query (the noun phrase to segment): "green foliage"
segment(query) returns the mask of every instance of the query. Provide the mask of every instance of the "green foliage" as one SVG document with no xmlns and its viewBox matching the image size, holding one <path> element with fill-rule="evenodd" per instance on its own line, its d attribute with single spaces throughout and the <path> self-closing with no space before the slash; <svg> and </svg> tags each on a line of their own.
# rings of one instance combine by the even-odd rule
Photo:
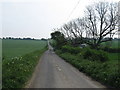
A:
<svg viewBox="0 0 120 90">
<path fill-rule="evenodd" d="M 56 31 L 52 33 L 51 34 L 51 39 L 55 40 L 56 42 L 56 43 L 55 47 L 59 49 L 64 45 L 65 45 L 66 41 L 65 36 L 64 38 L 64 34 L 60 33 L 62 32 Z"/>
<path fill-rule="evenodd" d="M 111 61 L 114 61 L 112 62 L 113 64 L 115 60 L 119 61 L 120 60 L 119 55 L 120 57 L 120 53 L 108 53 L 108 56 Z"/>
<path fill-rule="evenodd" d="M 98 60 L 99 61 L 103 61 L 101 62 L 108 60 L 108 58 L 107 53 L 101 50 L 98 50 L 88 48 L 84 49 L 83 55 L 82 53 L 84 59 L 87 59 L 95 61 Z"/>
<path fill-rule="evenodd" d="M 106 47 L 102 48 L 103 50 L 111 53 L 118 53 L 119 52 L 120 54 L 120 48 L 113 48 L 109 47 Z"/>
<path fill-rule="evenodd" d="M 113 53 L 119 53 L 120 51 L 120 47 L 119 43 L 120 45 L 120 40 L 111 40 L 113 41 L 104 42 L 102 43 L 100 49 L 101 49 L 108 52 Z"/>
<path fill-rule="evenodd" d="M 73 50 L 73 47 L 69 46 L 63 46 L 61 50 L 57 50 L 57 54 L 61 57 L 67 62 L 68 62 L 74 66 L 81 71 L 85 73 L 93 78 L 98 81 L 99 81 L 104 84 L 108 86 L 113 87 L 120 88 L 120 72 L 119 68 L 118 57 L 116 57 L 120 54 L 114 53 L 108 53 L 101 50 L 96 50 L 88 48 L 84 48 L 78 51 L 80 52 L 75 54 L 74 52 L 76 52 L 74 48 Z"/>
<path fill-rule="evenodd" d="M 104 84 L 108 86 L 113 87 L 120 88 L 120 72 L 118 67 L 119 67 L 117 60 L 114 61 L 114 63 L 111 63 L 111 60 L 109 60 L 103 63 L 99 61 L 96 61 L 86 60 L 81 57 L 80 56 L 79 54 L 77 55 L 72 54 L 67 52 L 68 53 L 64 53 L 63 52 L 59 53 L 56 53 L 60 55 L 58 56 L 61 56 L 64 60 L 68 62 L 77 68 L 81 71 L 85 73 L 93 78 L 98 81 L 99 81 Z"/>
<path fill-rule="evenodd" d="M 3 65 L 2 80 L 3 80 L 2 83 L 2 87 L 5 88 L 20 88 L 24 87 L 24 86 L 26 82 L 31 76 L 36 65 L 37 64 L 41 54 L 47 49 L 42 49 L 44 50 L 38 50 L 33 52 L 20 57 L 15 57 L 11 59 L 7 59 L 3 61 Z"/>
<path fill-rule="evenodd" d="M 78 47 L 73 47 L 68 45 L 64 45 L 63 47 L 62 45 L 62 50 L 61 48 L 62 52 L 68 52 L 72 54 L 77 54 L 82 51 L 82 49 Z"/>
<path fill-rule="evenodd" d="M 73 47 L 68 45 L 64 45 L 63 47 L 62 45 L 61 51 L 64 53 L 69 52 L 67 53 L 76 54 L 81 55 L 79 56 L 85 58 L 83 59 L 88 59 L 94 61 L 103 61 L 101 62 L 108 60 L 109 59 L 106 52 L 105 52 L 101 50 L 96 50 L 88 48 L 82 48 L 84 49 L 77 47 Z"/>
<path fill-rule="evenodd" d="M 60 50 L 56 50 L 55 51 L 57 54 L 61 54 L 63 52 Z"/>
<path fill-rule="evenodd" d="M 47 47 L 47 42 L 45 41 L 27 40 L 3 40 L 3 54 L 4 56 L 2 60 L 3 60 L 2 63 L 2 87 L 5 88 L 23 88 L 26 82 L 31 76 L 35 67 L 38 62 L 39 59 L 41 55 L 47 48 L 46 45 Z"/>
<path fill-rule="evenodd" d="M 101 43 L 102 46 L 110 48 L 120 48 L 120 40 L 114 40 L 110 41 Z"/>
<path fill-rule="evenodd" d="M 51 39 L 50 38 L 49 42 L 52 47 L 54 47 L 55 50 L 56 45 L 57 45 L 55 40 Z"/>
</svg>

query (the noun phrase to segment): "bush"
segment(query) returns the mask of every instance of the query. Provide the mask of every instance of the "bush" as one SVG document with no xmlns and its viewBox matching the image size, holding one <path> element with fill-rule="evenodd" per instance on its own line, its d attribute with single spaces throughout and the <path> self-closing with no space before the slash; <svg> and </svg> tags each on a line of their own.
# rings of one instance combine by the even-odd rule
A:
<svg viewBox="0 0 120 90">
<path fill-rule="evenodd" d="M 114 48 L 104 47 L 103 50 L 111 53 L 119 53 L 120 52 L 120 48 Z"/>
<path fill-rule="evenodd" d="M 85 60 L 79 56 L 79 57 L 77 56 L 82 54 L 80 54 L 76 55 L 66 52 L 68 53 L 62 53 L 60 54 L 59 52 L 59 54 L 63 59 L 71 64 L 81 71 L 85 73 L 93 78 L 98 81 L 99 81 L 104 84 L 108 86 L 113 87 L 119 88 L 120 86 L 120 72 L 117 71 L 119 71 L 118 68 L 118 64 L 115 64 L 115 67 L 113 63 L 109 63 L 109 61 L 103 63 L 98 61 Z M 98 51 L 99 53 L 103 53 L 103 51 Z M 90 51 L 87 53 L 91 53 Z"/>
<path fill-rule="evenodd" d="M 82 51 L 82 49 L 78 47 L 74 47 L 67 45 L 61 47 L 63 48 L 61 49 L 63 53 L 68 52 L 72 54 L 77 54 Z"/>
<path fill-rule="evenodd" d="M 55 50 L 56 54 L 61 54 L 63 52 L 60 50 Z"/>
<path fill-rule="evenodd" d="M 85 48 L 82 54 L 84 59 L 88 59 L 94 61 L 99 60 L 97 61 L 102 61 L 103 62 L 108 60 L 108 58 L 107 53 L 101 50 L 95 50 L 88 48 L 86 50 Z"/>
<path fill-rule="evenodd" d="M 108 86 L 118 88 L 120 87 L 120 74 L 118 66 L 119 67 L 118 61 L 114 61 L 114 64 L 113 61 L 109 60 L 108 59 L 108 53 L 104 51 L 100 50 L 96 50 L 88 48 L 85 48 L 76 50 L 77 52 L 74 53 L 78 53 L 76 54 L 72 54 L 75 50 L 72 46 L 72 49 L 71 46 L 63 46 L 61 51 L 58 52 L 59 56 L 63 58 L 63 59 L 71 64 L 78 69 L 84 73 L 85 73 L 93 78 L 98 81 Z M 103 62 L 104 61 L 106 62 Z"/>
<path fill-rule="evenodd" d="M 103 62 L 108 60 L 108 57 L 106 52 L 101 50 L 97 50 L 88 48 L 84 48 L 74 47 L 67 45 L 61 47 L 63 48 L 61 49 L 62 53 L 66 53 L 67 52 L 73 54 L 78 54 L 76 55 L 84 58 L 84 59 L 88 59 L 94 61 L 102 61 Z"/>
<path fill-rule="evenodd" d="M 70 53 L 67 52 L 65 53 L 60 54 L 61 57 L 65 59 L 66 59 L 67 63 L 68 62 L 75 59 L 77 57 L 74 56 Z"/>
</svg>

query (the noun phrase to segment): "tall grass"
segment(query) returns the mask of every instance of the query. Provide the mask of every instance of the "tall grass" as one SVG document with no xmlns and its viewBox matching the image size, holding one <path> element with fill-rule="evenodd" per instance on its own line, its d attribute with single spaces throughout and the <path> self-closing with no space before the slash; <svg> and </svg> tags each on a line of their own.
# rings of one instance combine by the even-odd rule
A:
<svg viewBox="0 0 120 90">
<path fill-rule="evenodd" d="M 15 57 L 11 59 L 7 59 L 3 61 L 3 66 L 1 67 L 3 67 L 2 82 L 2 87 L 5 88 L 20 88 L 24 87 L 24 86 L 27 81 L 31 76 L 37 63 L 38 63 L 39 59 L 42 54 L 46 49 L 45 47 L 44 49 L 35 51 L 31 53 L 29 53 L 20 57 Z"/>
<path fill-rule="evenodd" d="M 47 43 L 46 41 L 42 41 L 38 40 L 40 41 L 30 40 L 3 40 L 3 51 L 2 68 L 2 87 L 5 88 L 20 88 L 24 87 L 25 84 L 31 76 L 37 63 L 38 63 L 39 59 L 42 54 L 47 48 Z"/>
</svg>

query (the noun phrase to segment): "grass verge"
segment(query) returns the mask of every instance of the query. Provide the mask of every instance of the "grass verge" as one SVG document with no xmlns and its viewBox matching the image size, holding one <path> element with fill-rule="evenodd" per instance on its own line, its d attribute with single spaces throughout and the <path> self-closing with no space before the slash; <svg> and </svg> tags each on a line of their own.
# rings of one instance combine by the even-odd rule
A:
<svg viewBox="0 0 120 90">
<path fill-rule="evenodd" d="M 81 56 L 83 55 L 79 55 L 82 53 L 74 54 L 73 54 L 69 52 L 63 52 L 60 50 L 58 50 L 55 52 L 67 62 L 71 64 L 78 69 L 84 73 L 85 73 L 90 76 L 97 81 L 98 81 L 105 85 L 109 87 L 118 88 L 120 88 L 120 73 L 118 60 L 114 60 L 111 59 L 104 62 L 99 61 L 95 60 L 97 61 L 93 61 L 91 60 L 85 59 L 82 57 Z M 112 62 L 114 61 L 114 63 Z"/>
<path fill-rule="evenodd" d="M 2 88 L 21 88 L 25 86 L 25 84 L 31 76 L 34 70 L 34 69 L 38 62 L 40 57 L 45 50 L 47 50 L 47 46 L 46 48 L 32 52 L 27 54 L 20 57 L 15 57 L 11 59 L 7 59 L 3 60 L 2 67 L 3 67 L 2 70 L 3 68 L 2 72 L 3 70 L 2 75 Z"/>
</svg>

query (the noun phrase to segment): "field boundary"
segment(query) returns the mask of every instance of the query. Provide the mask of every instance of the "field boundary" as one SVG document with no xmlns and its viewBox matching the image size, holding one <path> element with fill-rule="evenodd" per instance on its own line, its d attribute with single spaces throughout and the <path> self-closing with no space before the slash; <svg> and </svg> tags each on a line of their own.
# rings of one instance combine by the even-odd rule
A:
<svg viewBox="0 0 120 90">
<path fill-rule="evenodd" d="M 38 50 L 27 54 L 23 56 L 21 57 L 23 58 L 18 59 L 20 58 L 16 58 L 12 60 L 9 62 L 4 62 L 3 65 L 3 82 L 2 84 L 3 88 L 21 88 L 25 87 L 26 84 L 29 79 L 31 78 L 36 66 L 38 63 L 40 58 L 47 49 L 47 45 L 44 49 Z M 21 66 L 22 64 L 22 68 Z"/>
</svg>

